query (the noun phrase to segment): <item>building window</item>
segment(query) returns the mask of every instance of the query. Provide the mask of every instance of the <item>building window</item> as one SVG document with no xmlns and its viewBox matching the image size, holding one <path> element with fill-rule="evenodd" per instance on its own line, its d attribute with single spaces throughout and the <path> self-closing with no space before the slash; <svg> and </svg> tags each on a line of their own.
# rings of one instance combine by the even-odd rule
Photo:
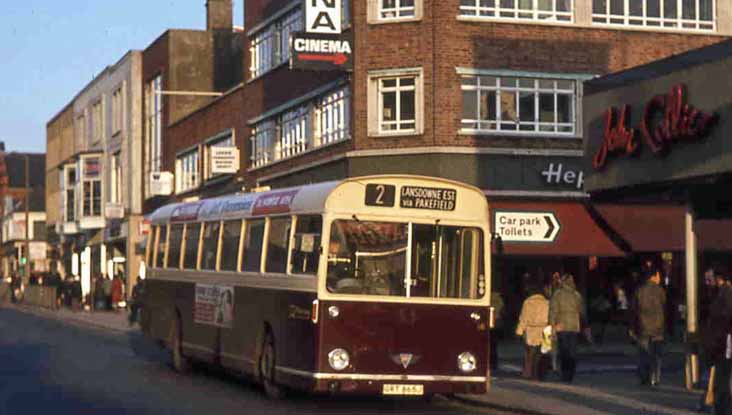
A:
<svg viewBox="0 0 732 415">
<path fill-rule="evenodd" d="M 88 138 L 87 135 L 87 128 L 86 121 L 87 123 L 86 117 L 84 113 L 83 113 L 77 117 L 75 125 L 76 133 L 77 140 L 76 141 L 77 145 L 84 145 L 81 143 L 86 143 Z"/>
<path fill-rule="evenodd" d="M 92 105 L 91 116 L 92 114 L 91 121 L 91 145 L 95 145 L 99 143 L 103 138 L 104 127 L 103 124 L 103 101 L 101 99 Z"/>
<path fill-rule="evenodd" d="M 461 80 L 462 100 L 462 110 L 461 131 L 483 133 L 515 133 L 560 135 L 575 136 L 577 132 L 577 81 L 569 79 L 534 78 L 464 75 Z"/>
<path fill-rule="evenodd" d="M 307 151 L 345 140 L 350 139 L 350 92 L 348 87 L 342 87 L 318 96 L 300 105 L 273 116 L 254 125 L 253 134 L 251 138 L 252 148 L 252 167 L 259 167 L 280 160 L 296 156 Z"/>
<path fill-rule="evenodd" d="M 146 183 L 145 190 L 146 197 L 151 197 L 151 173 L 160 172 L 162 165 L 162 149 L 161 145 L 162 125 L 162 96 L 160 93 L 162 89 L 162 76 L 158 75 L 146 85 L 145 97 L 145 179 Z"/>
<path fill-rule="evenodd" d="M 298 8 L 282 17 L 255 34 L 252 39 L 250 52 L 251 58 L 250 72 L 252 78 L 258 77 L 271 70 L 280 64 L 289 61 L 290 57 L 289 39 L 292 33 L 303 30 L 303 17 L 302 10 Z"/>
<path fill-rule="evenodd" d="M 63 172 L 64 190 L 65 188 L 64 197 L 65 197 L 64 204 L 64 218 L 65 222 L 74 222 L 76 219 L 76 191 L 75 191 L 77 183 L 76 170 L 76 166 L 65 166 Z"/>
<path fill-rule="evenodd" d="M 211 172 L 211 148 L 216 147 L 235 147 L 235 144 L 233 132 L 224 135 L 218 138 L 213 139 L 206 143 L 205 149 L 206 153 L 205 174 L 205 181 L 220 175 Z"/>
<path fill-rule="evenodd" d="M 82 162 L 82 216 L 86 217 L 95 216 L 101 216 L 102 207 L 101 205 L 102 197 L 101 174 L 100 157 L 88 157 L 81 160 Z"/>
<path fill-rule="evenodd" d="M 341 5 L 341 22 L 342 28 L 346 28 L 346 27 L 350 26 L 351 22 L 351 3 L 350 5 L 351 0 L 342 0 Z"/>
<path fill-rule="evenodd" d="M 573 20 L 573 0 L 460 0 L 460 15 L 472 17 L 488 18 L 548 21 L 560 21 L 569 22 Z"/>
<path fill-rule="evenodd" d="M 613 25 L 640 26 L 654 28 L 697 30 L 713 31 L 715 27 L 715 0 L 593 0 L 593 23 Z"/>
<path fill-rule="evenodd" d="M 179 193 L 186 192 L 199 186 L 199 152 L 197 148 L 196 149 L 178 156 L 176 162 L 176 176 L 177 180 L 176 187 L 176 192 Z"/>
<path fill-rule="evenodd" d="M 370 136 L 387 136 L 421 134 L 423 127 L 423 100 L 422 96 L 423 84 L 422 68 L 412 68 L 409 69 L 381 70 L 369 73 L 368 92 L 368 127 Z"/>
<path fill-rule="evenodd" d="M 121 132 L 123 126 L 124 120 L 124 103 L 123 86 L 121 86 L 115 90 L 112 95 L 112 134 L 115 135 Z"/>
<path fill-rule="evenodd" d="M 415 17 L 415 0 L 379 0 L 379 18 L 386 20 L 390 19 L 413 18 Z"/>
<path fill-rule="evenodd" d="M 123 175 L 122 170 L 121 152 L 115 152 L 110 159 L 110 196 L 109 201 L 112 203 L 119 204 L 122 200 L 122 179 Z"/>
</svg>

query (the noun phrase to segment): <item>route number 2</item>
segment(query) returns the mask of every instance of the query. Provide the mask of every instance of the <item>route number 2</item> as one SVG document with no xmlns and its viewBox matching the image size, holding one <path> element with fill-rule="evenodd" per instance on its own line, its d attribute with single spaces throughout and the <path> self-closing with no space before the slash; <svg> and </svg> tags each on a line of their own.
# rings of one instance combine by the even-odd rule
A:
<svg viewBox="0 0 732 415">
<path fill-rule="evenodd" d="M 395 203 L 395 185 L 377 184 L 366 184 L 365 204 L 369 206 L 386 207 L 393 207 Z"/>
</svg>

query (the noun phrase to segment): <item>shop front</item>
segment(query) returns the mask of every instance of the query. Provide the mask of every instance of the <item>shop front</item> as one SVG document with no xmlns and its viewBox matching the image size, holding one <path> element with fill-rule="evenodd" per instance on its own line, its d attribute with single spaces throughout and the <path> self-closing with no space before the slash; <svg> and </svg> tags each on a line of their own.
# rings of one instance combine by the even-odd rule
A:
<svg viewBox="0 0 732 415">
<path fill-rule="evenodd" d="M 732 85 L 719 81 L 728 78 L 732 63 L 732 43 L 724 42 L 590 81 L 585 84 L 584 117 L 586 140 L 584 168 L 585 172 L 585 189 L 591 194 L 593 202 L 599 205 L 608 204 L 604 216 L 609 224 L 624 234 L 634 250 L 654 249 L 660 240 L 674 252 L 685 254 L 676 263 L 683 263 L 683 296 L 687 334 L 698 333 L 700 268 L 716 264 L 720 272 L 730 272 L 732 263 L 731 246 L 728 238 L 732 216 L 732 196 L 729 191 L 732 180 L 732 143 L 729 138 L 732 128 Z M 689 383 L 697 379 L 693 354 L 689 360 Z"/>
</svg>

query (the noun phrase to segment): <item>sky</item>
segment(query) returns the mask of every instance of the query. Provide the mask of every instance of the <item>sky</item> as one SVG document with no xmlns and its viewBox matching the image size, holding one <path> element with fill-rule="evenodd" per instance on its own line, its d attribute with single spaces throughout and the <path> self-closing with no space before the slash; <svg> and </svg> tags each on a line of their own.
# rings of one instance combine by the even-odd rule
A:
<svg viewBox="0 0 732 415">
<path fill-rule="evenodd" d="M 6 151 L 45 152 L 46 123 L 69 102 L 87 84 L 108 65 L 115 64 L 129 49 L 143 50 L 167 29 L 206 29 L 206 0 L 124 0 L 120 1 L 100 0 L 5 0 L 0 15 L 0 141 L 5 141 Z M 243 0 L 234 0 L 234 24 L 243 25 Z"/>
</svg>

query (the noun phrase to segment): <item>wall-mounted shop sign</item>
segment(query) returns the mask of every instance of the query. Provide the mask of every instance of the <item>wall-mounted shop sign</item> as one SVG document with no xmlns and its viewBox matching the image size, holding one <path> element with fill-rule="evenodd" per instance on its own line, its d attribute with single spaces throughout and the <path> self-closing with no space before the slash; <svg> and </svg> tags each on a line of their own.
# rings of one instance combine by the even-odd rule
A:
<svg viewBox="0 0 732 415">
<path fill-rule="evenodd" d="M 342 71 L 351 70 L 353 66 L 353 40 L 351 35 L 329 35 L 300 32 L 292 35 L 290 40 L 291 46 L 291 59 L 290 63 L 291 69 L 314 70 L 337 70 Z"/>
<path fill-rule="evenodd" d="M 308 33 L 331 34 L 341 34 L 342 8 L 341 0 L 304 0 L 304 7 L 305 29 Z"/>
<path fill-rule="evenodd" d="M 559 233 L 561 226 L 554 213 L 550 212 L 505 211 L 495 211 L 494 216 L 494 229 L 504 242 L 544 242 L 549 243 L 554 241 Z"/>
<path fill-rule="evenodd" d="M 662 155 L 669 151 L 672 145 L 678 141 L 695 141 L 705 137 L 718 118 L 716 114 L 703 112 L 686 104 L 685 87 L 681 85 L 675 85 L 667 95 L 657 95 L 645 105 L 640 124 L 639 131 L 633 128 L 629 128 L 631 108 L 627 105 L 622 106 L 616 117 L 616 110 L 613 106 L 607 110 L 605 117 L 605 126 L 602 145 L 593 158 L 593 167 L 597 170 L 602 170 L 610 157 L 616 154 L 635 155 L 641 148 L 638 134 L 642 137 L 643 141 L 654 154 Z"/>
<path fill-rule="evenodd" d="M 576 170 L 569 167 L 565 167 L 563 163 L 554 163 L 552 162 L 540 173 L 543 177 L 546 183 L 550 185 L 565 185 L 572 186 L 579 190 L 582 189 L 584 182 L 584 172 L 581 170 Z"/>
<path fill-rule="evenodd" d="M 211 175 L 212 174 L 233 174 L 238 172 L 240 164 L 240 153 L 238 147 L 227 147 L 213 146 L 209 148 L 210 159 L 209 157 Z"/>
</svg>

